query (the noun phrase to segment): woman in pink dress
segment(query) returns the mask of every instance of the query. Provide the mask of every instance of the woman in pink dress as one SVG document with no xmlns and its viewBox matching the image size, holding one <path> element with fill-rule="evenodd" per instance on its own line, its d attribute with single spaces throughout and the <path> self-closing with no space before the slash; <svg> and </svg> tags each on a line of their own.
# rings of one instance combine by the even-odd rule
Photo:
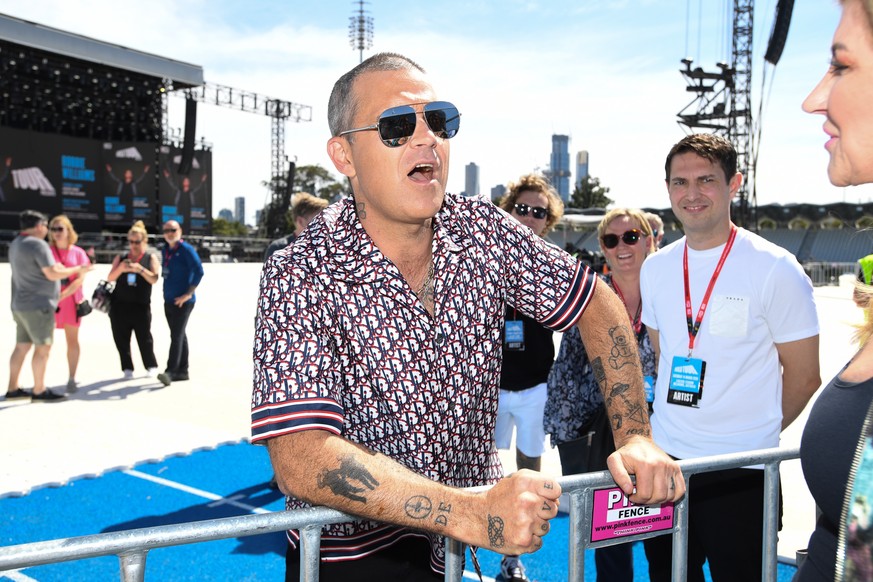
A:
<svg viewBox="0 0 873 582">
<path fill-rule="evenodd" d="M 61 282 L 60 298 L 55 316 L 56 328 L 65 330 L 69 376 L 67 392 L 75 392 L 78 387 L 76 375 L 80 355 L 79 334 L 80 320 L 77 315 L 77 306 L 84 298 L 82 288 L 83 276 L 74 276 Z M 79 237 L 67 215 L 58 215 L 50 220 L 50 245 L 55 261 L 69 267 L 91 264 L 84 250 L 75 245 Z"/>
</svg>

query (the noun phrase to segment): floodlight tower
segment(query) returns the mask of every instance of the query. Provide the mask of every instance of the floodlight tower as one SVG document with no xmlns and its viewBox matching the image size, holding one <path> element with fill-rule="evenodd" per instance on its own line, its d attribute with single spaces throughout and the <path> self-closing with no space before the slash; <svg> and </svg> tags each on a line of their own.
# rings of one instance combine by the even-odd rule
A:
<svg viewBox="0 0 873 582">
<path fill-rule="evenodd" d="M 358 0 L 352 4 L 357 4 L 357 8 L 353 16 L 349 17 L 349 40 L 353 49 L 359 51 L 360 59 L 359 63 L 363 61 L 363 51 L 372 48 L 373 40 L 373 18 L 366 13 L 365 5 L 370 3 L 363 0 Z"/>
</svg>

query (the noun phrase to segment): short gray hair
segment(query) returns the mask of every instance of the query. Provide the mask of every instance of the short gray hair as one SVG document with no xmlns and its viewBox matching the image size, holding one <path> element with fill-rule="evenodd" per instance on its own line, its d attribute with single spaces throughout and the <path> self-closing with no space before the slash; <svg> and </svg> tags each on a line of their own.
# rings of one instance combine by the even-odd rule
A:
<svg viewBox="0 0 873 582">
<path fill-rule="evenodd" d="M 328 119 L 331 135 L 335 137 L 347 129 L 352 129 L 351 125 L 357 112 L 358 101 L 353 91 L 354 83 L 363 73 L 400 70 L 412 70 L 425 73 L 424 69 L 411 59 L 397 53 L 384 52 L 374 55 L 340 77 L 334 86 L 329 100 L 328 113 Z"/>
</svg>

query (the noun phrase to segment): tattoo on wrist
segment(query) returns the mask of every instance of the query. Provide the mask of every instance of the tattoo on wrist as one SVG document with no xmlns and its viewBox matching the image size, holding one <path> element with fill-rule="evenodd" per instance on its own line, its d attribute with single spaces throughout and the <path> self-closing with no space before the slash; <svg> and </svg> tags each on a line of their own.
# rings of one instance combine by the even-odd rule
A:
<svg viewBox="0 0 873 582">
<path fill-rule="evenodd" d="M 488 522 L 488 538 L 492 548 L 501 548 L 505 546 L 504 529 L 504 523 L 501 517 L 489 515 L 487 516 Z"/>
<path fill-rule="evenodd" d="M 380 484 L 366 468 L 352 457 L 339 458 L 340 464 L 338 468 L 330 470 L 324 470 L 317 478 L 318 487 L 322 489 L 329 489 L 335 495 L 363 503 L 367 503 L 367 498 L 362 494 L 369 490 L 373 490 Z"/>
<path fill-rule="evenodd" d="M 410 498 L 405 505 L 405 509 L 406 515 L 412 519 L 420 520 L 425 519 L 431 515 L 432 511 L 432 501 L 427 497 L 422 495 L 418 495 Z"/>
</svg>

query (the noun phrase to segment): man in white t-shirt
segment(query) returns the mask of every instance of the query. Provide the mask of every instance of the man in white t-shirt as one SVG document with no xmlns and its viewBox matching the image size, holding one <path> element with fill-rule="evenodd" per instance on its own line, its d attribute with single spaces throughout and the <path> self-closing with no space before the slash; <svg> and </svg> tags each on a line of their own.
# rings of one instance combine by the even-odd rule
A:
<svg viewBox="0 0 873 582">
<path fill-rule="evenodd" d="M 686 236 L 649 257 L 641 270 L 642 315 L 658 357 L 658 375 L 652 420 L 654 441 L 672 456 L 683 459 L 779 446 L 779 433 L 799 415 L 820 383 L 818 352 L 819 327 L 811 283 L 792 254 L 731 222 L 730 206 L 742 183 L 735 149 L 727 140 L 710 134 L 696 134 L 685 137 L 671 149 L 666 161 L 666 182 L 673 212 L 682 225 Z M 708 559 L 713 581 L 761 580 L 763 501 L 763 471 L 759 469 L 733 469 L 700 474 L 691 479 L 689 493 L 688 581 L 703 581 L 702 563 Z M 645 541 L 652 582 L 671 580 L 671 536 L 663 536 Z"/>
</svg>

